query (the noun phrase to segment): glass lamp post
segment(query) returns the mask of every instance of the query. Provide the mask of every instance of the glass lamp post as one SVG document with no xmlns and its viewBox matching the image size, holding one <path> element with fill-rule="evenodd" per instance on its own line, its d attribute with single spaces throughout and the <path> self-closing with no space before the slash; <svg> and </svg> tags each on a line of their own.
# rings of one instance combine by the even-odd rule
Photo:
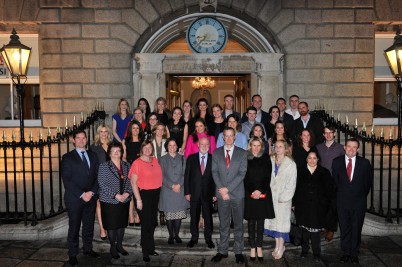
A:
<svg viewBox="0 0 402 267">
<path fill-rule="evenodd" d="M 1 55 L 4 60 L 11 75 L 14 84 L 15 84 L 19 100 L 19 109 L 20 131 L 20 141 L 24 143 L 24 85 L 27 79 L 27 75 L 29 63 L 31 52 L 31 48 L 24 45 L 19 41 L 19 37 L 15 29 L 13 29 L 9 44 L 3 46 L 0 50 Z"/>
</svg>

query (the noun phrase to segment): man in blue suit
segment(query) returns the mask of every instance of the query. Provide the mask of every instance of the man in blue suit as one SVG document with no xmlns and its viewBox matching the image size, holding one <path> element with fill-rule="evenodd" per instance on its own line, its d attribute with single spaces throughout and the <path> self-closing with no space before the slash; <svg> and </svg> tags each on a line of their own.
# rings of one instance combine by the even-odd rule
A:
<svg viewBox="0 0 402 267">
<path fill-rule="evenodd" d="M 86 150 L 87 138 L 85 130 L 78 130 L 73 133 L 73 142 L 76 148 L 62 156 L 62 162 L 61 171 L 65 192 L 64 197 L 69 219 L 69 226 L 67 239 L 68 243 L 69 264 L 72 266 L 79 264 L 76 257 L 79 252 L 79 233 L 82 221 L 83 228 L 82 231 L 83 246 L 84 254 L 91 257 L 95 258 L 99 257 L 98 253 L 94 252 L 92 244 L 94 233 L 94 226 L 96 203 L 96 199 L 95 195 L 98 191 L 97 177 L 99 162 L 96 155 L 92 152 Z"/>
<path fill-rule="evenodd" d="M 361 242 L 361 233 L 367 207 L 367 196 L 372 185 L 373 174 L 371 166 L 368 160 L 357 155 L 359 147 L 359 140 L 352 138 L 347 140 L 344 148 L 345 154 L 334 159 L 332 165 L 332 176 L 337 188 L 337 207 L 341 237 L 341 247 L 343 254 L 340 260 L 343 263 L 350 262 L 354 264 L 359 264 L 358 254 Z"/>
</svg>

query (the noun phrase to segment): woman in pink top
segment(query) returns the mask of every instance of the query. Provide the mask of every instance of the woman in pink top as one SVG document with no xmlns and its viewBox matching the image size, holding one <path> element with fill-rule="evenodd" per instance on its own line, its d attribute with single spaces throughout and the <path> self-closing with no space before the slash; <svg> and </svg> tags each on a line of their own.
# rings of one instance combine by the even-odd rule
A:
<svg viewBox="0 0 402 267">
<path fill-rule="evenodd" d="M 140 150 L 140 157 L 134 161 L 128 175 L 130 177 L 133 190 L 137 205 L 137 209 L 141 220 L 141 244 L 144 262 L 149 262 L 150 260 L 149 256 L 155 256 L 159 255 L 155 250 L 154 233 L 157 222 L 157 216 L 159 199 L 162 182 L 162 171 L 157 159 L 154 156 L 153 146 L 151 142 L 147 140 L 142 143 Z"/>
<path fill-rule="evenodd" d="M 216 144 L 215 137 L 213 136 L 209 136 L 207 133 L 207 129 L 206 124 L 204 119 L 200 118 L 197 118 L 195 122 L 195 131 L 189 137 L 186 146 L 184 154 L 187 159 L 189 155 L 199 152 L 198 145 L 198 140 L 203 137 L 207 137 L 208 138 L 210 142 L 210 146 L 209 153 L 212 154 L 216 148 Z"/>
</svg>

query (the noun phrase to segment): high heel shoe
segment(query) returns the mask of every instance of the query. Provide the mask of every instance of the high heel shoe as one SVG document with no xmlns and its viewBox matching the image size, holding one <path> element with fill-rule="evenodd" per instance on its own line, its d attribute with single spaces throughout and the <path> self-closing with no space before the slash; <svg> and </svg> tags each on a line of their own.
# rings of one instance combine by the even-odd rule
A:
<svg viewBox="0 0 402 267">
<path fill-rule="evenodd" d="M 281 259 L 286 249 L 286 247 L 283 247 L 283 249 L 278 249 L 278 251 L 274 257 L 277 261 L 278 260 Z"/>
<path fill-rule="evenodd" d="M 263 262 L 263 257 L 262 248 L 257 247 L 257 258 L 259 262 Z M 261 252 L 261 256 L 259 256 L 260 252 L 259 254 L 259 250 Z"/>
<path fill-rule="evenodd" d="M 107 239 L 107 235 L 105 236 L 100 236 L 101 240 L 106 240 Z"/>
<path fill-rule="evenodd" d="M 256 259 L 256 255 L 255 257 L 256 251 L 256 249 L 255 248 L 251 248 L 250 252 L 250 261 L 253 261 L 253 263 Z M 251 256 L 253 253 L 254 251 L 254 257 Z"/>
<path fill-rule="evenodd" d="M 134 226 L 135 224 L 136 223 L 131 223 L 130 221 L 129 226 Z"/>
<path fill-rule="evenodd" d="M 116 247 L 117 251 L 118 252 L 124 256 L 126 256 L 130 254 L 122 247 Z"/>
</svg>

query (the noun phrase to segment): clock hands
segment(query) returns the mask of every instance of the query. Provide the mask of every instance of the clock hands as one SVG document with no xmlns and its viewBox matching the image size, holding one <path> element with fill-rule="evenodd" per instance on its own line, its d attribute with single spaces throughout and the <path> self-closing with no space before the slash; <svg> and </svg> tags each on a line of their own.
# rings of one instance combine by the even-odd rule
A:
<svg viewBox="0 0 402 267">
<path fill-rule="evenodd" d="M 208 37 L 208 33 L 207 33 L 203 36 L 197 36 L 196 38 L 198 42 L 197 43 L 195 46 L 195 48 L 199 46 L 201 43 L 202 42 Z"/>
</svg>

